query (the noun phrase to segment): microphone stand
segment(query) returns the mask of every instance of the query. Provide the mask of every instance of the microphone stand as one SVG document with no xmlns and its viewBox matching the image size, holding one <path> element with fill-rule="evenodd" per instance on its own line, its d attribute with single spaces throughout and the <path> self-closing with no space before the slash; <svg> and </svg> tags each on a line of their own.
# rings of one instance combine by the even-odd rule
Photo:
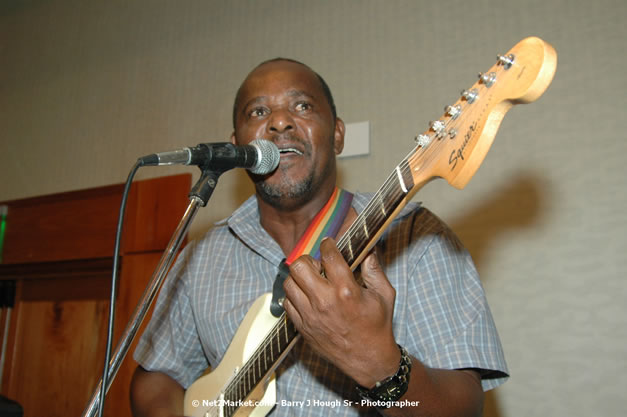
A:
<svg viewBox="0 0 627 417">
<path fill-rule="evenodd" d="M 108 391 L 131 344 L 161 285 L 175 257 L 187 231 L 200 207 L 205 207 L 217 184 L 218 178 L 225 170 L 211 170 L 203 167 L 201 176 L 189 193 L 190 202 L 179 224 L 175 230 L 153 274 L 151 279 L 142 296 L 123 334 L 109 363 L 109 367 L 106 377 L 105 393 Z M 105 400 L 101 396 L 103 378 L 101 377 L 89 403 L 83 413 L 82 417 L 95 417 L 100 402 Z"/>
</svg>

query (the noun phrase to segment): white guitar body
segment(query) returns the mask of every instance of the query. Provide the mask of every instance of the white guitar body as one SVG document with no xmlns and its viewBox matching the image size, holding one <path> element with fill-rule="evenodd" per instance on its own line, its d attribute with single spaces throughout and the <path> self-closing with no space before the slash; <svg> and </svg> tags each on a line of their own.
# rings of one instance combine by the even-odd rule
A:
<svg viewBox="0 0 627 417">
<path fill-rule="evenodd" d="M 224 357 L 218 367 L 194 382 L 186 391 L 184 401 L 184 415 L 194 417 L 217 416 L 223 416 L 223 405 L 222 396 L 224 389 L 255 351 L 259 345 L 259 341 L 264 339 L 279 319 L 270 314 L 270 306 L 272 294 L 268 293 L 259 297 L 254 303 L 242 321 Z M 276 388 L 274 374 L 270 373 L 252 392 L 243 402 L 244 406 L 239 408 L 235 416 L 263 417 L 273 408 L 276 402 Z"/>
</svg>

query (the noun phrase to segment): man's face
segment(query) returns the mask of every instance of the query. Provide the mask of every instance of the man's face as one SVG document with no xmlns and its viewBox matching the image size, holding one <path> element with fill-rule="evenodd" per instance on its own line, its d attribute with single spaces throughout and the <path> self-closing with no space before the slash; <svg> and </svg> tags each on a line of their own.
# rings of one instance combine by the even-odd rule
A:
<svg viewBox="0 0 627 417">
<path fill-rule="evenodd" d="M 319 191 L 335 187 L 336 174 L 335 155 L 340 153 L 343 147 L 344 129 L 343 122 L 339 119 L 334 120 L 331 109 L 316 75 L 306 67 L 289 61 L 273 61 L 260 66 L 249 75 L 240 89 L 235 112 L 235 130 L 231 140 L 238 145 L 244 145 L 257 138 L 262 138 L 273 141 L 279 149 L 281 157 L 278 169 L 270 175 L 262 177 L 251 175 L 258 193 L 262 199 L 273 206 L 287 208 L 303 204 Z"/>
</svg>

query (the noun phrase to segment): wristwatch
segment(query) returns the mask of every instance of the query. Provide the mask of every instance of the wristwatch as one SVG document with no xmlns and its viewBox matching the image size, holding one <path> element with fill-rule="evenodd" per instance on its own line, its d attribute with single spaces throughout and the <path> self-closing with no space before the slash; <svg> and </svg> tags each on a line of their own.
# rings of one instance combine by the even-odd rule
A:
<svg viewBox="0 0 627 417">
<path fill-rule="evenodd" d="M 398 345 L 401 352 L 401 357 L 399 367 L 397 371 L 394 375 L 376 383 L 374 387 L 370 389 L 357 385 L 356 388 L 361 398 L 368 401 L 376 403 L 377 408 L 389 408 L 393 402 L 397 401 L 404 395 L 408 388 L 410 378 L 411 364 L 411 359 L 406 349 Z"/>
</svg>

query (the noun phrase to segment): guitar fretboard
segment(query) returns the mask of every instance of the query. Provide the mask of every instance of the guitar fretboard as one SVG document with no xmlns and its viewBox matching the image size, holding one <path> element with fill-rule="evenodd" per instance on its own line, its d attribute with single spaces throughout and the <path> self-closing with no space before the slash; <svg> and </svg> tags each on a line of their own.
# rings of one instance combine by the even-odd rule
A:
<svg viewBox="0 0 627 417">
<path fill-rule="evenodd" d="M 283 354 L 287 352 L 288 347 L 298 334 L 294 326 L 288 319 L 286 313 L 283 313 L 277 322 L 257 349 L 231 382 L 226 388 L 224 392 L 224 406 L 223 410 L 226 417 L 231 417 L 259 383 L 272 371 Z"/>
<path fill-rule="evenodd" d="M 406 157 L 389 176 L 364 209 L 338 241 L 337 245 L 343 257 L 350 266 L 355 269 L 355 261 L 370 245 L 377 234 L 396 209 L 403 201 L 414 185 L 410 167 Z"/>
</svg>

